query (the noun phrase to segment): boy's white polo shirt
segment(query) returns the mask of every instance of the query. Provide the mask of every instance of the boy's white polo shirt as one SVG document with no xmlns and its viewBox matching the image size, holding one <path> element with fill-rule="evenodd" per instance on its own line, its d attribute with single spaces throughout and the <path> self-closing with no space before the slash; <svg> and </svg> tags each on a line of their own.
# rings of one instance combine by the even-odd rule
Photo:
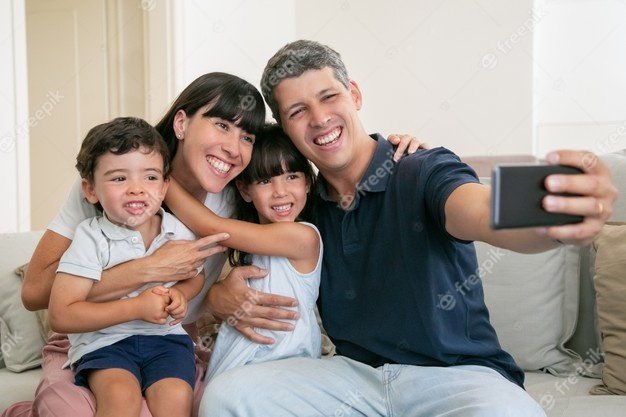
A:
<svg viewBox="0 0 626 417">
<path fill-rule="evenodd" d="M 158 214 L 162 217 L 161 231 L 146 250 L 140 233 L 114 224 L 104 216 L 99 216 L 83 221 L 76 229 L 72 243 L 61 259 L 57 271 L 97 281 L 101 279 L 102 271 L 124 262 L 149 255 L 169 240 L 195 240 L 195 235 L 172 215 L 160 209 Z M 69 354 L 69 363 L 73 363 L 85 354 L 105 346 L 108 346 L 132 335 L 153 335 L 186 334 L 181 325 L 171 326 L 167 323 L 162 325 L 135 320 L 92 332 L 68 335 L 71 343 Z M 147 289 L 160 284 L 170 288 L 176 281 L 164 283 L 149 283 L 122 298 L 135 297 Z"/>
<path fill-rule="evenodd" d="M 77 225 L 86 219 L 102 214 L 84 198 L 81 186 L 81 180 L 79 177 L 74 183 L 64 204 L 57 215 L 46 228 L 73 241 Z M 207 258 L 204 264 L 205 284 L 201 292 L 188 303 L 188 314 L 182 323 L 193 323 L 204 313 L 203 302 L 204 298 L 210 287 L 218 278 L 227 257 L 225 253 L 218 253 Z M 229 217 L 233 214 L 234 200 L 234 194 L 233 189 L 226 187 L 221 193 L 208 193 L 203 204 L 221 217 Z"/>
</svg>

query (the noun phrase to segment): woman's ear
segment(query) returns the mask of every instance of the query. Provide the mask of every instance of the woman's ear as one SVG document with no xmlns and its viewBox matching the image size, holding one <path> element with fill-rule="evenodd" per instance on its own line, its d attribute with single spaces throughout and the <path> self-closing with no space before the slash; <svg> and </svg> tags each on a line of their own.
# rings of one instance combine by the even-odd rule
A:
<svg viewBox="0 0 626 417">
<path fill-rule="evenodd" d="M 185 111 L 181 109 L 177 111 L 174 117 L 173 126 L 174 131 L 175 135 L 178 140 L 183 140 L 185 136 L 185 132 L 187 124 L 188 119 Z"/>
<path fill-rule="evenodd" d="M 248 203 L 252 202 L 252 198 L 250 196 L 248 191 L 248 187 L 244 182 L 240 180 L 236 180 L 235 183 L 238 190 L 243 199 Z"/>
<path fill-rule="evenodd" d="M 86 199 L 89 203 L 94 204 L 98 203 L 98 197 L 96 196 L 94 186 L 92 182 L 84 178 L 81 181 L 81 187 L 84 195 Z"/>
</svg>

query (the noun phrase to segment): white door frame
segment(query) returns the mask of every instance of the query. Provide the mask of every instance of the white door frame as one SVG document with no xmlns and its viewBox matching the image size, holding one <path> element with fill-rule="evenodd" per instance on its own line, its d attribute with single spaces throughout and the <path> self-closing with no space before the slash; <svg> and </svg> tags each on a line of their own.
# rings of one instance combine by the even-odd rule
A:
<svg viewBox="0 0 626 417">
<path fill-rule="evenodd" d="M 0 107 L 0 175 L 3 179 L 0 183 L 0 232 L 18 232 L 30 230 L 30 175 L 29 152 L 29 130 L 30 122 L 28 110 L 28 98 L 25 11 L 24 0 L 0 1 L 0 14 L 4 33 L 2 35 L 7 41 L 0 43 L 0 58 L 4 63 L 0 69 L 0 90 L 3 96 L 3 102 Z"/>
</svg>

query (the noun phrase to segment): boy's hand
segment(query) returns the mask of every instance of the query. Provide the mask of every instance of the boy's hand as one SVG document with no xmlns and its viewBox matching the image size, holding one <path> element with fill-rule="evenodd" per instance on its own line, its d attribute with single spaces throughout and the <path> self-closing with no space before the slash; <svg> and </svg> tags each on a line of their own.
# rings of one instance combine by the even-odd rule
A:
<svg viewBox="0 0 626 417">
<path fill-rule="evenodd" d="M 160 286 L 158 287 L 148 289 L 135 298 L 137 304 L 138 318 L 147 322 L 158 324 L 165 324 L 169 313 L 165 310 L 170 303 L 169 289 Z"/>
<path fill-rule="evenodd" d="M 165 309 L 174 320 L 169 325 L 175 325 L 179 323 L 183 320 L 187 313 L 188 307 L 188 302 L 185 296 L 181 291 L 174 287 L 169 288 L 170 301 L 169 305 Z"/>
</svg>

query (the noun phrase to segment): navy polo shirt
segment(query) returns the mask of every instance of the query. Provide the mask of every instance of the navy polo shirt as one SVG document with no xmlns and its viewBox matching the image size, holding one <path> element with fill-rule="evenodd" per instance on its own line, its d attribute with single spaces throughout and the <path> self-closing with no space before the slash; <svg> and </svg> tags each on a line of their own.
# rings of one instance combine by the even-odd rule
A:
<svg viewBox="0 0 626 417">
<path fill-rule="evenodd" d="M 476 173 L 445 147 L 418 152 L 393 163 L 393 146 L 376 133 L 377 146 L 372 160 L 357 188 L 357 194 L 349 209 L 344 210 L 328 197 L 326 180 L 320 176 L 313 220 L 320 230 L 324 245 L 323 266 L 318 304 L 325 328 L 340 354 L 375 367 L 390 363 L 430 366 L 479 365 L 492 368 L 522 387 L 524 375 L 511 356 L 501 348 L 484 302 L 482 283 L 476 280 L 478 266 L 473 243 L 456 239 L 446 232 L 444 206 L 449 195 L 462 184 L 478 182 Z"/>
</svg>

